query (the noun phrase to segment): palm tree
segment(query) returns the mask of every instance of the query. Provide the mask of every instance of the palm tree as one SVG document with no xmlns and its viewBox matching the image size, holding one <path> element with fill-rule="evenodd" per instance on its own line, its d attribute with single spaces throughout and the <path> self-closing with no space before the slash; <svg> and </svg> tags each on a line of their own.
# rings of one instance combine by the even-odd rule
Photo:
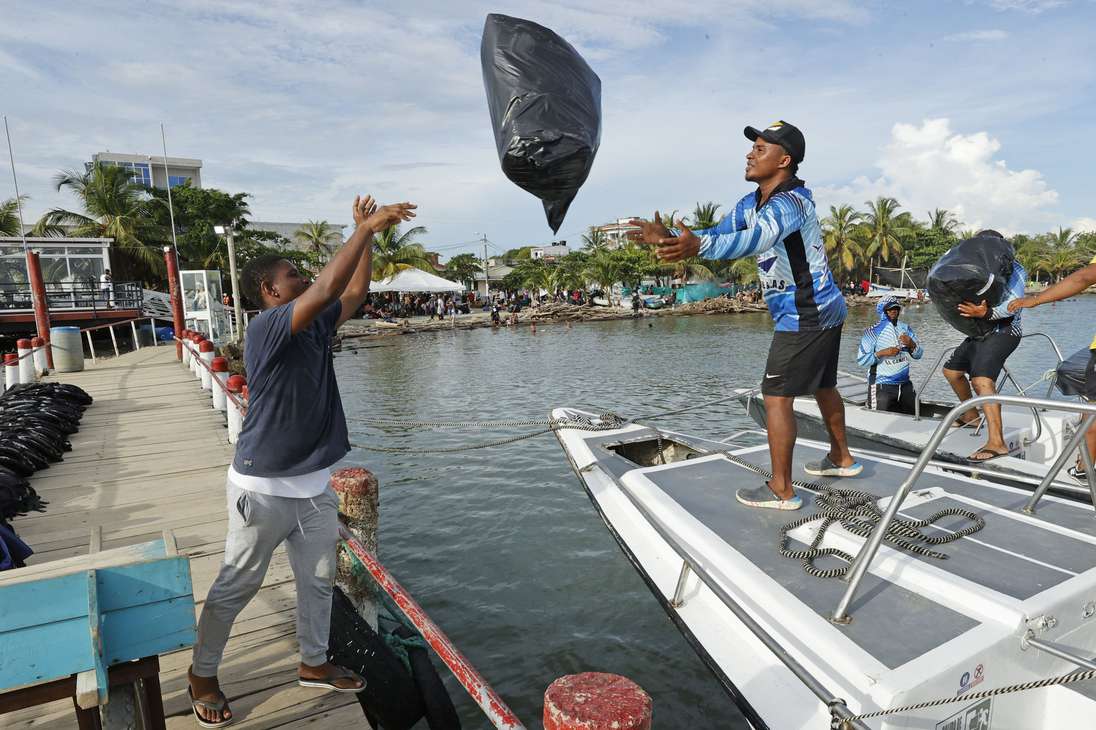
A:
<svg viewBox="0 0 1096 730">
<path fill-rule="evenodd" d="M 603 231 L 594 226 L 590 226 L 588 232 L 583 234 L 582 238 L 585 250 L 592 253 L 606 249 L 609 242 L 607 237 Z"/>
<path fill-rule="evenodd" d="M 586 277 L 595 283 L 607 294 L 611 291 L 613 286 L 619 280 L 619 265 L 612 253 L 607 251 L 600 251 L 589 258 L 584 272 Z"/>
<path fill-rule="evenodd" d="M 319 221 L 309 220 L 294 232 L 293 237 L 294 241 L 303 246 L 305 251 L 312 253 L 319 257 L 330 257 L 332 250 L 342 243 L 342 234 L 332 225 L 325 220 Z"/>
<path fill-rule="evenodd" d="M 9 236 L 19 236 L 23 234 L 20 226 L 19 207 L 29 196 L 23 195 L 17 199 L 13 198 L 0 202 L 0 235 Z"/>
<path fill-rule="evenodd" d="M 738 281 L 744 284 L 758 283 L 759 279 L 758 268 L 754 259 L 750 258 L 742 258 L 734 261 L 730 267 L 730 271 L 733 277 Z"/>
<path fill-rule="evenodd" d="M 703 204 L 698 202 L 695 207 L 692 216 L 692 222 L 694 227 L 698 229 L 706 229 L 714 227 L 719 221 L 718 211 L 721 206 L 711 201 Z"/>
<path fill-rule="evenodd" d="M 685 283 L 692 279 L 710 280 L 716 277 L 708 262 L 698 256 L 669 264 L 659 264 L 659 272 Z"/>
<path fill-rule="evenodd" d="M 394 275 L 400 271 L 415 268 L 433 273 L 434 268 L 423 246 L 412 239 L 427 232 L 425 226 L 416 226 L 401 234 L 398 225 L 387 228 L 374 238 L 373 279 L 377 281 Z"/>
<path fill-rule="evenodd" d="M 862 243 L 858 240 L 861 234 L 860 222 L 863 218 L 862 214 L 856 211 L 849 204 L 838 207 L 830 205 L 830 214 L 822 222 L 825 248 L 830 259 L 838 265 L 835 269 L 851 272 L 861 265 L 864 253 Z"/>
<path fill-rule="evenodd" d="M 881 263 L 896 259 L 902 252 L 901 238 L 908 235 L 910 227 L 908 219 L 904 219 L 896 213 L 900 206 L 896 199 L 882 196 L 873 201 L 867 201 L 868 211 L 862 215 L 867 231 L 866 254 L 871 257 L 878 255 Z"/>
<path fill-rule="evenodd" d="M 937 208 L 929 212 L 929 225 L 932 230 L 941 232 L 947 234 L 954 234 L 959 227 L 960 223 L 956 216 L 951 212 L 946 209 Z"/>
<path fill-rule="evenodd" d="M 1079 235 L 1073 232 L 1072 228 L 1067 228 L 1059 227 L 1057 232 L 1048 233 L 1045 240 L 1052 250 L 1059 250 L 1072 249 Z"/>
<path fill-rule="evenodd" d="M 164 267 L 164 259 L 157 238 L 163 240 L 166 236 L 157 234 L 153 229 L 153 212 L 159 201 L 151 196 L 144 187 L 135 183 L 126 169 L 96 162 L 85 172 L 70 170 L 59 173 L 54 180 L 57 191 L 67 190 L 75 195 L 82 205 L 83 213 L 56 208 L 46 212 L 37 222 L 33 231 L 35 235 L 70 235 L 78 237 L 100 237 L 113 239 L 113 248 L 131 257 L 142 266 L 157 271 Z"/>
<path fill-rule="evenodd" d="M 1071 246 L 1066 247 L 1053 247 L 1045 253 L 1039 260 L 1039 267 L 1059 280 L 1067 274 L 1072 272 L 1082 261 L 1080 254 Z"/>
</svg>

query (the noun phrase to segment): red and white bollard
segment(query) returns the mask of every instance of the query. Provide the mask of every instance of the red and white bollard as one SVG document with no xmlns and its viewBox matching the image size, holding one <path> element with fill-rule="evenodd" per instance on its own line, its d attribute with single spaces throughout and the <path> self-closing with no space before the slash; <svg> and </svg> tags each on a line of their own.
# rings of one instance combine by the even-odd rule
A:
<svg viewBox="0 0 1096 730">
<path fill-rule="evenodd" d="M 210 364 L 212 376 L 217 382 L 212 383 L 212 408 L 219 411 L 226 411 L 227 407 L 227 399 L 225 391 L 226 382 L 228 378 L 228 360 L 224 357 L 214 357 Z"/>
<path fill-rule="evenodd" d="M 195 334 L 193 337 L 191 347 L 191 371 L 195 378 L 200 380 L 201 376 L 201 369 L 199 362 L 200 345 L 204 338 L 201 334 Z"/>
<path fill-rule="evenodd" d="M 19 378 L 21 383 L 35 383 L 35 368 L 33 358 L 33 347 L 30 339 L 26 338 L 17 340 L 17 353 L 19 360 Z"/>
<path fill-rule="evenodd" d="M 212 390 L 212 382 L 210 370 L 210 366 L 215 356 L 214 349 L 214 344 L 208 340 L 203 340 L 199 346 L 199 355 L 201 362 L 199 366 L 202 388 L 207 391 Z"/>
<path fill-rule="evenodd" d="M 554 681 L 546 690 L 543 717 L 544 730 L 651 730 L 653 709 L 651 698 L 640 686 L 625 677 L 607 673 L 587 672 L 562 677 Z"/>
<path fill-rule="evenodd" d="M 237 403 L 237 399 L 243 400 L 246 381 L 244 377 L 239 375 L 233 375 L 227 378 L 226 385 L 228 390 L 236 399 L 228 398 L 227 409 L 228 441 L 232 444 L 236 443 L 241 429 L 244 415 Z"/>
<path fill-rule="evenodd" d="M 34 337 L 32 340 L 32 348 L 34 353 L 32 358 L 36 374 L 41 376 L 48 372 L 48 363 L 45 340 L 41 337 Z"/>
<path fill-rule="evenodd" d="M 5 390 L 9 389 L 19 383 L 19 362 L 17 353 L 5 353 L 4 358 L 5 384 Z"/>
<path fill-rule="evenodd" d="M 185 367 L 191 367 L 190 356 L 190 341 L 191 331 L 185 328 L 178 336 L 182 346 L 182 361 Z"/>
</svg>

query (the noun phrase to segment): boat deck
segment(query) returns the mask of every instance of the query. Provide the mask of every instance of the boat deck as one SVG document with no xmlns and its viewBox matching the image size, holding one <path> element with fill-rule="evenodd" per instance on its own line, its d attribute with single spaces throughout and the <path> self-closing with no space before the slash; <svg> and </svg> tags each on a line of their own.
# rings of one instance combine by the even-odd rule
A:
<svg viewBox="0 0 1096 730">
<path fill-rule="evenodd" d="M 175 348 L 161 345 L 102 361 L 80 373 L 62 374 L 53 378 L 83 387 L 96 401 L 85 413 L 79 432 L 71 437 L 73 449 L 62 462 L 36 474 L 30 484 L 50 503 L 46 511 L 15 519 L 13 527 L 35 551 L 31 564 L 87 553 L 91 528 L 101 527 L 103 549 L 154 540 L 166 528 L 174 531 L 181 552 L 189 555 L 197 611 L 222 562 L 227 520 L 224 478 L 234 450 L 227 440 L 223 416 L 210 408 L 209 400 L 188 370 L 175 361 Z M 246 607 L 233 629 L 222 666 L 222 683 L 241 728 L 368 727 L 357 701 L 351 696 L 300 688 L 296 683 L 295 595 L 292 576 L 284 549 L 277 550 L 258 596 Z M 184 690 L 190 650 L 161 656 L 161 679 L 168 728 L 195 728 Z M 0 716 L 0 728 L 68 729 L 76 726 L 71 701 L 62 701 Z"/>
<path fill-rule="evenodd" d="M 887 668 L 896 668 L 979 625 L 1001 605 L 1022 612 L 1022 604 L 1096 565 L 1096 525 L 1091 507 L 1044 496 L 1034 517 L 1018 513 L 1031 494 L 989 482 L 925 472 L 899 515 L 916 520 L 948 507 L 959 507 L 980 515 L 987 522 L 983 530 L 937 549 L 950 557 L 940 560 L 884 548 L 879 553 L 899 562 L 902 580 L 869 571 L 851 608 L 855 620 L 840 632 Z M 698 524 L 698 545 L 708 533 L 753 564 L 825 620 L 830 617 L 846 586 L 843 581 L 809 576 L 798 561 L 779 555 L 780 528 L 795 519 L 814 512 L 814 492 L 799 489 L 805 505 L 798 513 L 747 508 L 734 500 L 736 489 L 760 485 L 763 477 L 718 455 L 703 455 L 727 446 L 678 434 L 662 434 L 702 452 L 687 460 L 644 467 L 607 448 L 621 443 L 648 441 L 656 436 L 653 430 L 639 429 L 626 433 L 592 434 L 583 439 L 601 466 L 660 516 L 679 508 L 688 516 L 673 520 L 676 526 Z M 815 479 L 819 484 L 864 491 L 883 497 L 894 494 L 909 472 L 909 466 L 863 457 L 864 473 L 853 479 Z M 796 449 L 793 475 L 809 481 L 802 466 L 826 453 L 825 445 L 801 442 Z M 734 450 L 734 454 L 766 470 L 771 467 L 766 445 Z M 863 540 L 833 525 L 828 534 L 844 541 L 846 551 L 855 553 Z M 955 587 L 954 601 L 920 588 L 935 579 Z M 963 518 L 945 517 L 925 531 L 947 532 L 968 525 Z M 793 549 L 806 549 L 815 532 L 807 525 L 793 532 Z M 844 564 L 834 558 L 823 558 L 815 564 L 824 569 Z M 720 558 L 705 548 L 704 557 L 716 563 Z"/>
</svg>

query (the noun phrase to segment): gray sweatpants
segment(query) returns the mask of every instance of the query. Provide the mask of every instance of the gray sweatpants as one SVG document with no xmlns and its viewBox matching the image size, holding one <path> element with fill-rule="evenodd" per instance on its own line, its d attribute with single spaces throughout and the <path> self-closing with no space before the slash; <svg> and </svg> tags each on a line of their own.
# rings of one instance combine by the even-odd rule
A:
<svg viewBox="0 0 1096 730">
<path fill-rule="evenodd" d="M 224 563 L 208 594 L 200 617 L 193 654 L 193 671 L 196 676 L 215 677 L 233 623 L 240 612 L 259 590 L 275 549 L 285 541 L 296 585 L 297 597 L 297 634 L 302 662 L 313 667 L 326 662 L 338 537 L 338 497 L 331 488 L 311 499 L 277 497 L 241 489 L 230 484 L 227 489 L 229 518 Z"/>
</svg>

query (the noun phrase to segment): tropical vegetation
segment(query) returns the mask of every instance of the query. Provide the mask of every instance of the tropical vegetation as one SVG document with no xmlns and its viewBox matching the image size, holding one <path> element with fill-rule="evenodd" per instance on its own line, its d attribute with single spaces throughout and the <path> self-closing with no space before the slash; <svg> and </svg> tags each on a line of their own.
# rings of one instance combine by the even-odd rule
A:
<svg viewBox="0 0 1096 730">
<path fill-rule="evenodd" d="M 401 233 L 398 225 L 386 229 L 374 237 L 373 252 L 373 280 L 378 281 L 393 276 L 401 271 L 413 268 L 433 272 L 434 268 L 428 255 L 422 244 L 414 240 L 428 231 L 424 226 L 415 226 Z"/>
</svg>

